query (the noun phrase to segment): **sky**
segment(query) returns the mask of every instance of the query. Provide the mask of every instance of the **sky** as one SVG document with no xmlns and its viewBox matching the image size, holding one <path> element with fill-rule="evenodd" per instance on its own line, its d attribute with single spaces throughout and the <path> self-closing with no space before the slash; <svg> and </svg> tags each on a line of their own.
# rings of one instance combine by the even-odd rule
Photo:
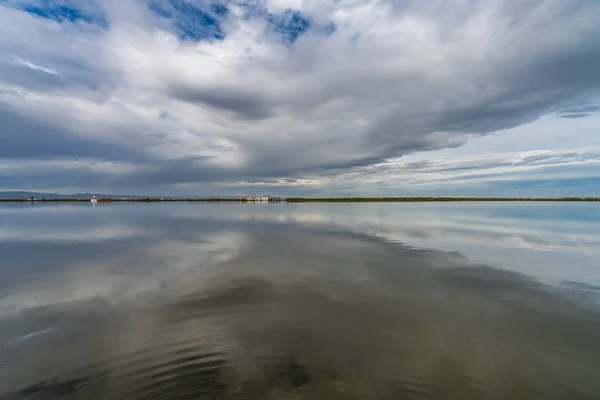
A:
<svg viewBox="0 0 600 400">
<path fill-rule="evenodd" d="M 0 191 L 23 190 L 69 193 L 82 192 L 149 195 L 243 196 L 265 192 L 288 196 L 600 196 L 600 1 L 594 0 L 135 0 L 0 0 Z"/>
</svg>

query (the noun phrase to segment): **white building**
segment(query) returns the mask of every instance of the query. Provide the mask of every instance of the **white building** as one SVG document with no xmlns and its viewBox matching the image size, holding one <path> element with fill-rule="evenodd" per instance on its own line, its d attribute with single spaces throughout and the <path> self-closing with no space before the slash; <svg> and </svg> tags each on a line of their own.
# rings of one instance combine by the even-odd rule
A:
<svg viewBox="0 0 600 400">
<path fill-rule="evenodd" d="M 255 202 L 269 202 L 270 200 L 270 194 L 264 194 L 255 198 Z"/>
<path fill-rule="evenodd" d="M 97 202 L 96 196 L 93 196 L 91 200 L 90 200 L 92 204 L 96 204 Z"/>
</svg>

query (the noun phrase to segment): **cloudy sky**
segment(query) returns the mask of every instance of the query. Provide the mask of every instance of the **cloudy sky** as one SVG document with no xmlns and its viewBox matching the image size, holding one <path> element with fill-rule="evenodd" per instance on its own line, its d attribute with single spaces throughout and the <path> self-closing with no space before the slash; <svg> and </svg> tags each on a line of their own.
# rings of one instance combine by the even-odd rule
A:
<svg viewBox="0 0 600 400">
<path fill-rule="evenodd" d="M 163 195 L 237 195 L 267 192 L 284 195 L 530 195 L 600 195 L 600 2 L 596 0 L 53 0 L 0 0 L 0 191 L 17 190 Z"/>
</svg>

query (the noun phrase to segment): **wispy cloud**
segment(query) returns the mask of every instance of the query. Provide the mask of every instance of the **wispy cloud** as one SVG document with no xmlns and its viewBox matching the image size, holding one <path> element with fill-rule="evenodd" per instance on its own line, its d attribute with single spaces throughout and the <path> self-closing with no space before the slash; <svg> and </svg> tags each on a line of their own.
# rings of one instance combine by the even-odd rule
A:
<svg viewBox="0 0 600 400">
<path fill-rule="evenodd" d="M 16 56 L 12 56 L 12 59 L 15 64 L 25 66 L 33 70 L 38 71 L 44 72 L 48 74 L 54 75 L 58 75 L 58 73 L 57 72 L 53 70 L 48 68 L 44 68 L 44 67 L 22 59 Z"/>
</svg>

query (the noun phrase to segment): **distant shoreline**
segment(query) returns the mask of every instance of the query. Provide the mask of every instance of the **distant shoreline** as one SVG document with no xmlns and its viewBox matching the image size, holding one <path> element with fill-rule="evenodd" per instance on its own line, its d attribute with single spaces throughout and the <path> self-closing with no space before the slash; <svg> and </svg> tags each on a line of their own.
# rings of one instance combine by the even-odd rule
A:
<svg viewBox="0 0 600 400">
<path fill-rule="evenodd" d="M 353 203 L 376 202 L 600 202 L 600 197 L 590 197 L 534 198 L 507 198 L 485 197 L 334 197 L 332 198 L 296 198 L 272 199 L 271 202 L 276 203 L 282 202 L 293 203 Z M 247 200 L 236 198 L 99 198 L 97 203 L 110 203 L 114 202 L 137 203 L 180 202 L 213 203 L 247 203 L 252 204 L 256 201 Z M 0 202 L 5 203 L 41 202 L 54 203 L 76 202 L 77 203 L 90 202 L 91 198 L 0 198 Z M 258 201 L 255 203 L 262 203 Z"/>
<path fill-rule="evenodd" d="M 599 197 L 591 197 L 587 198 L 583 197 L 544 198 L 506 198 L 484 197 L 392 197 L 368 198 L 356 197 L 354 198 L 288 198 L 287 202 L 301 203 L 304 202 L 483 202 L 511 201 L 509 202 L 520 201 L 530 202 L 533 201 L 560 201 L 595 202 L 600 201 Z"/>
</svg>

